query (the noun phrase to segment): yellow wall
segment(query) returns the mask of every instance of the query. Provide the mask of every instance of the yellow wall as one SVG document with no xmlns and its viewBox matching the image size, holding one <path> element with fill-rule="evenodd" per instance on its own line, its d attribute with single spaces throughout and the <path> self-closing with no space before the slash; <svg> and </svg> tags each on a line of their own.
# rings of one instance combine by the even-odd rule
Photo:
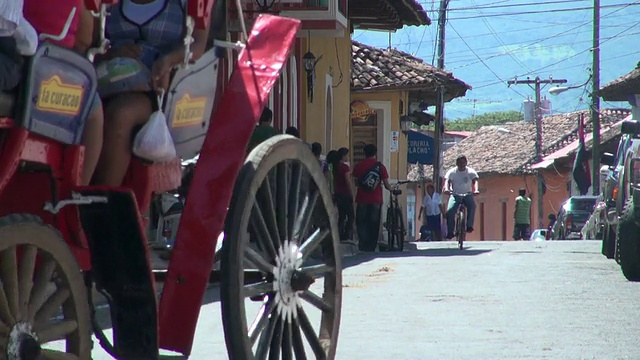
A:
<svg viewBox="0 0 640 360">
<path fill-rule="evenodd" d="M 326 149 L 327 142 L 325 128 L 325 121 L 327 90 L 327 86 L 333 86 L 333 117 L 331 143 L 331 148 L 349 147 L 349 139 L 350 85 L 351 46 L 351 35 L 347 33 L 344 38 L 311 38 L 311 51 L 318 59 L 322 54 L 322 59 L 316 64 L 316 76 L 314 90 L 313 103 L 309 102 L 307 95 L 307 83 L 304 65 L 301 60 L 299 74 L 303 75 L 302 87 L 301 108 L 303 116 L 301 120 L 301 134 L 303 139 L 308 142 L 320 142 L 323 146 L 323 153 L 326 154 L 330 149 Z M 309 49 L 309 39 L 302 39 L 302 54 L 306 53 Z M 333 84 L 327 83 L 327 74 L 332 75 Z M 340 75 L 342 71 L 342 80 L 340 83 Z"/>
</svg>

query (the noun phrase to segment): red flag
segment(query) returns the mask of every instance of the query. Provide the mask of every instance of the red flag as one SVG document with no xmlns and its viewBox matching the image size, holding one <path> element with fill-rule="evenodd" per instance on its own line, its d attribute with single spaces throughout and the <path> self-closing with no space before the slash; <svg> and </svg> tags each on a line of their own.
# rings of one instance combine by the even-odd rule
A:
<svg viewBox="0 0 640 360">
<path fill-rule="evenodd" d="M 588 155 L 586 149 L 584 135 L 584 115 L 581 113 L 579 120 L 578 134 L 579 138 L 579 144 L 575 159 L 572 173 L 581 195 L 585 195 L 591 185 L 589 161 Z"/>
</svg>

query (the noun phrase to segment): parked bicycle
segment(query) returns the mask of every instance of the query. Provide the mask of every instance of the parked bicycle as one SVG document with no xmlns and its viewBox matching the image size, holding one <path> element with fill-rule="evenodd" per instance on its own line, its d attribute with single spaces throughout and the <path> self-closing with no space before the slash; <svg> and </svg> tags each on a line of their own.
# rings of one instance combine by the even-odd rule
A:
<svg viewBox="0 0 640 360">
<path fill-rule="evenodd" d="M 409 183 L 412 181 L 405 180 L 403 181 L 399 181 L 393 185 L 390 196 L 390 201 L 387 209 L 386 220 L 384 224 L 388 234 L 388 250 L 391 251 L 395 250 L 399 251 L 403 251 L 404 245 L 404 241 L 406 234 L 406 230 L 402 213 L 402 210 L 399 204 L 398 196 L 402 194 L 402 190 L 400 190 L 398 186 Z"/>
<path fill-rule="evenodd" d="M 456 210 L 455 219 L 454 234 L 457 240 L 459 249 L 462 250 L 464 242 L 466 238 L 467 229 L 466 225 L 467 217 L 467 209 L 464 203 L 464 197 L 471 196 L 475 195 L 471 192 L 463 194 L 451 194 L 459 204 Z"/>
</svg>

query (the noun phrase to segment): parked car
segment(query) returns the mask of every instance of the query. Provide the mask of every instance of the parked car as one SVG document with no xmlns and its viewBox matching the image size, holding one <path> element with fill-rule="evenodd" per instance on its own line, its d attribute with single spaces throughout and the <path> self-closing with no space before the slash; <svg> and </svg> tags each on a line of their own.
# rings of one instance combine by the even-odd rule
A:
<svg viewBox="0 0 640 360">
<path fill-rule="evenodd" d="M 625 154 L 633 142 L 639 142 L 632 134 L 622 134 L 616 154 L 604 153 L 601 158 L 601 163 L 608 167 L 609 171 L 603 184 L 603 200 L 606 207 L 604 211 L 606 223 L 603 230 L 602 240 L 602 253 L 608 258 L 614 258 L 615 254 L 615 247 L 617 235 L 617 227 L 619 212 L 622 206 L 618 204 L 618 196 L 620 171 L 624 168 L 625 160 Z"/>
<path fill-rule="evenodd" d="M 597 196 L 573 196 L 565 201 L 558 212 L 557 219 L 551 230 L 551 240 L 561 240 L 580 239 L 582 238 L 581 231 L 590 216 L 593 213 L 596 203 Z"/>
<path fill-rule="evenodd" d="M 537 229 L 532 232 L 532 233 L 529 240 L 532 241 L 545 241 L 547 238 L 548 229 Z"/>
<path fill-rule="evenodd" d="M 607 225 L 606 220 L 606 205 L 603 199 L 602 193 L 597 199 L 595 208 L 593 212 L 587 221 L 582 229 L 582 239 L 587 240 L 603 239 L 603 237 L 605 226 Z"/>
</svg>

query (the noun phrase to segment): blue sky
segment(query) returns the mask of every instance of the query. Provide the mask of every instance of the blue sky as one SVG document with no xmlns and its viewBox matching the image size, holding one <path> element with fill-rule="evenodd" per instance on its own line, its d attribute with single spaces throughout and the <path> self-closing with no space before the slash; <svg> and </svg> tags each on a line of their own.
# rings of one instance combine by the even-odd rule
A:
<svg viewBox="0 0 640 360">
<path fill-rule="evenodd" d="M 592 62 L 593 0 L 541 0 L 535 5 L 517 6 L 531 3 L 524 0 L 450 0 L 445 39 L 445 67 L 458 78 L 470 84 L 474 90 L 468 91 L 465 99 L 454 100 L 445 106 L 445 117 L 449 119 L 462 118 L 493 111 L 523 110 L 522 102 L 529 96 L 533 99 L 534 91 L 526 85 L 507 86 L 506 82 L 516 76 L 520 79 L 532 77 L 568 79 L 567 85 L 579 85 L 587 81 Z M 631 71 L 640 60 L 640 1 L 624 0 L 601 0 L 600 84 L 603 85 Z M 429 27 L 407 27 L 392 34 L 390 45 L 435 65 L 436 38 L 439 0 L 419 0 L 433 22 Z M 590 84 L 583 88 L 570 90 L 556 96 L 547 94 L 548 86 L 541 93 L 552 101 L 552 113 L 568 112 L 587 108 L 590 100 L 588 91 L 592 88 Z M 387 32 L 364 31 L 356 30 L 352 36 L 355 41 L 386 49 L 389 45 L 389 36 Z M 628 107 L 627 103 L 607 103 L 601 101 L 601 107 Z"/>
</svg>

